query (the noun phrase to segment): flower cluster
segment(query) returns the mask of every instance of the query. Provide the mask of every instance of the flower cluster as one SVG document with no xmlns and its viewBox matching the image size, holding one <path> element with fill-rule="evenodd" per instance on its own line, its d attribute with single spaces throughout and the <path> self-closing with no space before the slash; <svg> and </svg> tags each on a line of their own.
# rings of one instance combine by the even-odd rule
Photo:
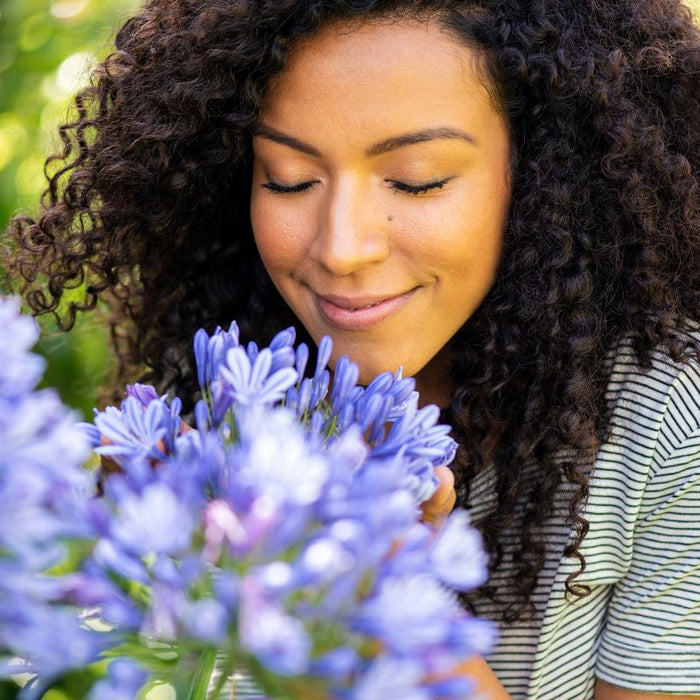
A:
<svg viewBox="0 0 700 700">
<path fill-rule="evenodd" d="M 86 535 L 78 513 L 86 503 L 90 486 L 80 465 L 89 455 L 88 443 L 77 426 L 75 417 L 63 406 L 55 392 L 35 389 L 43 372 L 43 360 L 29 351 L 38 338 L 38 330 L 33 320 L 19 315 L 19 304 L 15 299 L 0 299 L 0 479 L 0 675 L 40 669 L 44 677 L 50 678 L 93 661 L 104 647 L 101 639 L 91 636 L 73 610 L 64 606 L 65 582 L 53 577 L 41 577 L 41 573 L 61 564 L 67 556 L 66 541 Z M 21 662 L 15 658 L 31 659 L 31 663 Z"/>
<path fill-rule="evenodd" d="M 344 357 L 337 362 L 331 386 L 329 338 L 321 341 L 313 374 L 305 376 L 310 353 L 303 344 L 295 348 L 293 328 L 279 333 L 267 348 L 240 344 L 236 324 L 227 331 L 197 332 L 194 347 L 203 399 L 196 405 L 192 427 L 181 420 L 179 400 L 160 397 L 152 387 L 132 385 L 120 407 L 110 407 L 81 428 L 97 452 L 116 466 L 103 478 L 101 498 L 90 497 L 85 475 L 76 467 L 85 452 L 60 453 L 60 444 L 83 445 L 74 425 L 54 423 L 63 441 L 44 445 L 44 474 L 27 476 L 25 509 L 37 511 L 41 531 L 33 532 L 30 516 L 20 538 L 5 536 L 5 510 L 0 511 L 0 642 L 45 680 L 101 657 L 110 657 L 109 674 L 93 691 L 93 697 L 127 700 L 149 681 L 169 680 L 187 697 L 215 697 L 232 672 L 247 672 L 273 698 L 305 697 L 317 692 L 343 699 L 465 697 L 470 691 L 468 680 L 451 672 L 467 656 L 485 651 L 494 637 L 491 625 L 468 616 L 457 604 L 452 589 L 468 590 L 484 582 L 486 557 L 464 511 L 455 511 L 437 535 L 421 522 L 419 505 L 436 487 L 434 467 L 453 458 L 454 444 L 435 407 L 419 408 L 413 380 L 389 373 L 361 388 L 356 366 Z M 16 452 L 0 463 L 0 508 L 12 475 L 43 463 L 29 453 L 38 442 L 37 415 Z M 54 628 L 58 613 L 67 617 L 61 664 L 53 665 L 31 647 L 31 624 Z M 39 605 L 37 611 L 14 599 L 13 569 L 26 579 L 31 569 Z M 25 330 L 27 339 L 15 358 L 41 371 L 27 351 L 35 335 Z M 18 396 L 2 396 L 2 402 L 38 400 L 31 381 Z M 0 439 L 16 422 L 0 403 Z M 27 620 L 3 632 L 12 606 Z M 5 308 L 18 328 L 29 329 L 31 323 Z M 0 345 L 0 368 L 12 352 Z M 218 653 L 220 669 L 211 672 Z"/>
</svg>

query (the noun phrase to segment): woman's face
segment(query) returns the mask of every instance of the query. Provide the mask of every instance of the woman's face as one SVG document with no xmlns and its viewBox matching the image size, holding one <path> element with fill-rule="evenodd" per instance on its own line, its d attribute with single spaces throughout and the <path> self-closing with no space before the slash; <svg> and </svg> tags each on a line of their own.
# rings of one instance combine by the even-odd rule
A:
<svg viewBox="0 0 700 700">
<path fill-rule="evenodd" d="M 415 375 L 424 398 L 443 404 L 449 400 L 449 379 L 442 350 L 479 305 L 495 281 L 509 202 L 509 136 L 505 120 L 496 110 L 474 64 L 475 54 L 431 22 L 405 21 L 330 26 L 292 49 L 289 64 L 268 89 L 255 138 L 251 209 L 253 232 L 264 264 L 279 292 L 316 342 L 327 333 L 334 340 L 334 360 L 344 353 L 359 364 L 362 382 L 368 382 L 379 372 L 403 367 L 405 374 Z"/>
</svg>

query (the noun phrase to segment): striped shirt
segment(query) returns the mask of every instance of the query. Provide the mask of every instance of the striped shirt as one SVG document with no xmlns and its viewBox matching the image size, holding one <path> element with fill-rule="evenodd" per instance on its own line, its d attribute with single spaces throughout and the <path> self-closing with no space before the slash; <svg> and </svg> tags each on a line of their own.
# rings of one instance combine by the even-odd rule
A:
<svg viewBox="0 0 700 700">
<path fill-rule="evenodd" d="M 611 436 L 598 450 L 585 515 L 591 527 L 580 550 L 586 559 L 586 571 L 575 580 L 591 587 L 590 596 L 567 603 L 564 593 L 566 577 L 578 568 L 574 561 L 561 555 L 571 533 L 565 523 L 568 489 L 563 487 L 557 508 L 545 527 L 547 558 L 533 597 L 536 612 L 533 618 L 510 624 L 500 623 L 500 640 L 487 661 L 512 697 L 533 700 L 589 700 L 592 696 L 596 677 L 623 688 L 645 692 L 700 694 L 700 393 L 700 369 L 697 364 L 678 366 L 658 356 L 649 371 L 640 370 L 629 349 L 623 349 L 615 362 L 607 393 L 611 414 Z M 487 470 L 478 476 L 472 488 L 472 516 L 477 521 L 493 504 L 493 473 Z M 496 604 L 486 601 L 477 604 L 477 613 L 484 617 L 497 618 Z M 494 584 L 507 586 L 508 565 L 494 574 Z"/>
<path fill-rule="evenodd" d="M 267 700 L 248 674 L 239 672 L 229 677 L 221 692 L 216 700 Z M 216 670 L 212 677 L 210 688 L 218 682 L 219 676 Z"/>
<path fill-rule="evenodd" d="M 614 365 L 606 396 L 611 410 L 611 435 L 598 451 L 585 515 L 591 527 L 581 548 L 586 560 L 586 571 L 575 580 L 591 587 L 590 596 L 569 603 L 564 596 L 566 577 L 577 568 L 575 561 L 561 556 L 571 533 L 565 522 L 570 488 L 563 485 L 554 513 L 545 526 L 547 557 L 533 596 L 535 616 L 510 624 L 500 623 L 500 639 L 487 661 L 513 698 L 536 700 L 591 700 L 596 677 L 620 687 L 638 691 L 700 694 L 700 462 L 700 369 L 696 364 L 678 366 L 659 356 L 649 371 L 640 370 L 629 349 L 623 348 Z M 494 505 L 493 470 L 486 469 L 474 481 L 470 499 L 473 519 L 478 521 Z M 248 679 L 237 677 L 221 697 L 244 700 L 260 697 Z M 482 600 L 476 608 L 480 616 L 497 620 L 498 610 L 494 603 Z M 505 588 L 513 574 L 505 563 L 493 576 L 493 583 Z"/>
</svg>

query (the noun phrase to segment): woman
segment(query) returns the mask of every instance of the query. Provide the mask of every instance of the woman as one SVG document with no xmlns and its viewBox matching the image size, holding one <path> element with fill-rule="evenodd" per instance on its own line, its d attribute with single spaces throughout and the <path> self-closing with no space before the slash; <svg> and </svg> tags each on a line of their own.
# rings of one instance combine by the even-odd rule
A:
<svg viewBox="0 0 700 700">
<path fill-rule="evenodd" d="M 492 656 L 465 664 L 492 697 L 621 700 L 700 696 L 700 537 L 692 519 L 700 503 L 700 309 L 698 207 L 700 38 L 687 10 L 672 0 L 593 1 L 290 2 L 285 0 L 153 0 L 118 33 L 116 50 L 77 99 L 78 118 L 61 129 L 66 150 L 52 160 L 47 204 L 39 219 L 16 218 L 14 268 L 25 280 L 26 299 L 37 313 L 58 310 L 64 288 L 86 283 L 84 301 L 60 307 L 66 323 L 104 298 L 111 308 L 120 384 L 144 369 L 164 388 L 194 397 L 190 341 L 195 330 L 237 319 L 245 336 L 263 341 L 285 324 L 302 325 L 311 340 L 331 334 L 336 351 L 359 362 L 363 380 L 400 365 L 416 378 L 423 401 L 440 404 L 461 446 L 454 469 L 458 502 L 471 508 L 492 556 L 490 584 L 466 604 L 501 623 L 501 639 Z"/>
</svg>

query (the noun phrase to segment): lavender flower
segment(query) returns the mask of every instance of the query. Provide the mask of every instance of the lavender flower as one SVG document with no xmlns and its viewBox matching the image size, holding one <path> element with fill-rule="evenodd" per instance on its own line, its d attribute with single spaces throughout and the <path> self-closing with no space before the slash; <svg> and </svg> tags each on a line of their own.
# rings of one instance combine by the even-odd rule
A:
<svg viewBox="0 0 700 700">
<path fill-rule="evenodd" d="M 117 659 L 108 666 L 108 679 L 99 681 L 92 689 L 88 700 L 133 700 L 144 685 L 148 676 L 147 671 L 134 662 L 126 659 Z"/>
<path fill-rule="evenodd" d="M 237 325 L 234 321 L 226 332 L 218 326 L 210 338 L 202 328 L 194 336 L 194 350 L 198 371 L 198 379 L 200 387 L 206 387 L 216 378 L 229 350 L 239 345 L 239 331 Z"/>
<path fill-rule="evenodd" d="M 174 555 L 188 551 L 195 524 L 193 515 L 187 503 L 183 503 L 173 491 L 165 484 L 156 482 L 147 485 L 140 494 L 128 493 L 121 498 L 119 513 L 112 523 L 110 538 L 123 549 L 142 556 L 158 554 Z"/>
<path fill-rule="evenodd" d="M 78 425 L 52 393 L 34 392 L 39 365 L 26 357 L 37 332 L 10 306 L 0 304 L 0 318 L 17 324 L 17 344 L 0 344 L 0 368 L 6 351 L 16 366 L 27 367 L 32 381 L 8 390 L 0 373 L 0 439 L 11 448 L 0 456 L 0 655 L 20 657 L 36 678 L 23 692 L 26 698 L 38 697 L 59 674 L 109 658 L 107 673 L 91 690 L 90 699 L 120 700 L 137 696 L 147 682 L 173 682 L 179 694 L 205 698 L 212 654 L 220 654 L 223 672 L 212 675 L 214 684 L 238 668 L 247 668 L 267 692 L 301 695 L 307 682 L 342 700 L 459 698 L 469 691 L 469 683 L 448 673 L 464 655 L 485 651 L 492 642 L 493 627 L 466 615 L 451 589 L 468 590 L 484 581 L 487 562 L 465 512 L 455 512 L 437 537 L 420 520 L 419 504 L 436 488 L 435 466 L 451 461 L 455 447 L 434 406 L 419 409 L 412 379 L 388 372 L 360 387 L 358 366 L 342 357 L 330 371 L 331 339 L 320 342 L 312 375 L 306 376 L 309 348 L 294 347 L 295 329 L 280 331 L 267 348 L 240 344 L 238 326 L 195 334 L 194 348 L 202 399 L 194 408 L 195 426 L 187 429 L 180 417 L 181 403 L 143 385 L 131 385 L 121 405 L 96 413 L 94 426 Z M 104 477 L 101 498 L 94 498 L 94 481 L 80 468 L 87 442 L 121 467 Z M 182 670 L 198 667 L 194 687 Z M 6 661 L 0 674 L 12 671 Z"/>
<path fill-rule="evenodd" d="M 181 431 L 182 424 L 179 415 L 179 401 L 170 405 L 163 399 L 153 399 L 144 407 L 140 397 L 132 395 L 125 397 L 120 409 L 108 407 L 105 412 L 96 414 L 95 425 L 106 440 L 106 444 L 96 447 L 95 451 L 99 454 L 112 457 L 120 465 L 136 459 L 140 460 L 144 459 L 163 460 L 166 456 L 165 449 L 173 450 L 175 440 Z M 141 393 L 147 393 L 142 388 Z"/>
<path fill-rule="evenodd" d="M 421 668 L 409 659 L 400 659 L 389 656 L 380 655 L 373 662 L 353 690 L 347 697 L 353 700 L 384 700 L 388 698 L 402 698 L 402 700 L 431 700 L 435 697 L 426 686 L 421 683 Z"/>
<path fill-rule="evenodd" d="M 485 583 L 488 564 L 488 560 L 477 532 L 471 527 L 468 513 L 462 510 L 458 510 L 452 513 L 439 534 L 435 543 L 430 552 L 430 560 L 431 568 L 442 582 L 449 586 L 458 590 L 466 591 L 476 588 Z M 480 562 L 478 566 L 465 567 L 458 564 L 464 561 Z"/>
<path fill-rule="evenodd" d="M 44 362 L 29 351 L 38 334 L 36 324 L 30 319 L 19 315 L 19 304 L 14 300 L 0 300 L 0 322 L 4 330 L 0 342 L 0 507 L 0 660 L 0 675 L 9 675 L 14 668 L 37 675 L 22 691 L 22 698 L 39 697 L 55 677 L 69 670 L 82 668 L 95 661 L 110 643 L 105 635 L 98 635 L 86 625 L 82 609 L 70 607 L 68 598 L 81 587 L 75 577 L 47 574 L 50 569 L 65 567 L 71 555 L 71 542 L 90 536 L 95 529 L 89 519 L 95 479 L 80 467 L 89 454 L 85 433 L 76 425 L 76 417 L 62 405 L 54 391 L 35 389 Z M 98 596 L 100 604 L 107 606 L 107 596 Z M 110 606 L 116 612 L 114 597 Z"/>
<path fill-rule="evenodd" d="M 302 621 L 286 613 L 280 605 L 266 598 L 262 590 L 251 577 L 243 580 L 241 589 L 239 634 L 242 648 L 255 656 L 273 672 L 284 675 L 304 674 L 308 669 L 310 661 L 311 641 Z"/>
<path fill-rule="evenodd" d="M 294 382 L 297 376 L 295 370 L 288 366 L 273 370 L 273 352 L 266 348 L 255 356 L 254 360 L 240 347 L 235 347 L 228 351 L 226 358 L 226 364 L 221 370 L 221 377 L 228 381 L 233 399 L 239 404 L 246 405 L 254 403 L 263 404 L 274 404 L 281 400 L 287 390 Z"/>
<path fill-rule="evenodd" d="M 43 373 L 45 361 L 29 352 L 38 339 L 39 333 L 37 326 L 32 320 L 19 314 L 19 300 L 11 298 L 7 299 L 0 298 L 0 328 L 4 329 L 0 337 L 0 359 L 0 396 L 6 401 L 21 397 L 32 391 L 36 386 Z"/>
</svg>

